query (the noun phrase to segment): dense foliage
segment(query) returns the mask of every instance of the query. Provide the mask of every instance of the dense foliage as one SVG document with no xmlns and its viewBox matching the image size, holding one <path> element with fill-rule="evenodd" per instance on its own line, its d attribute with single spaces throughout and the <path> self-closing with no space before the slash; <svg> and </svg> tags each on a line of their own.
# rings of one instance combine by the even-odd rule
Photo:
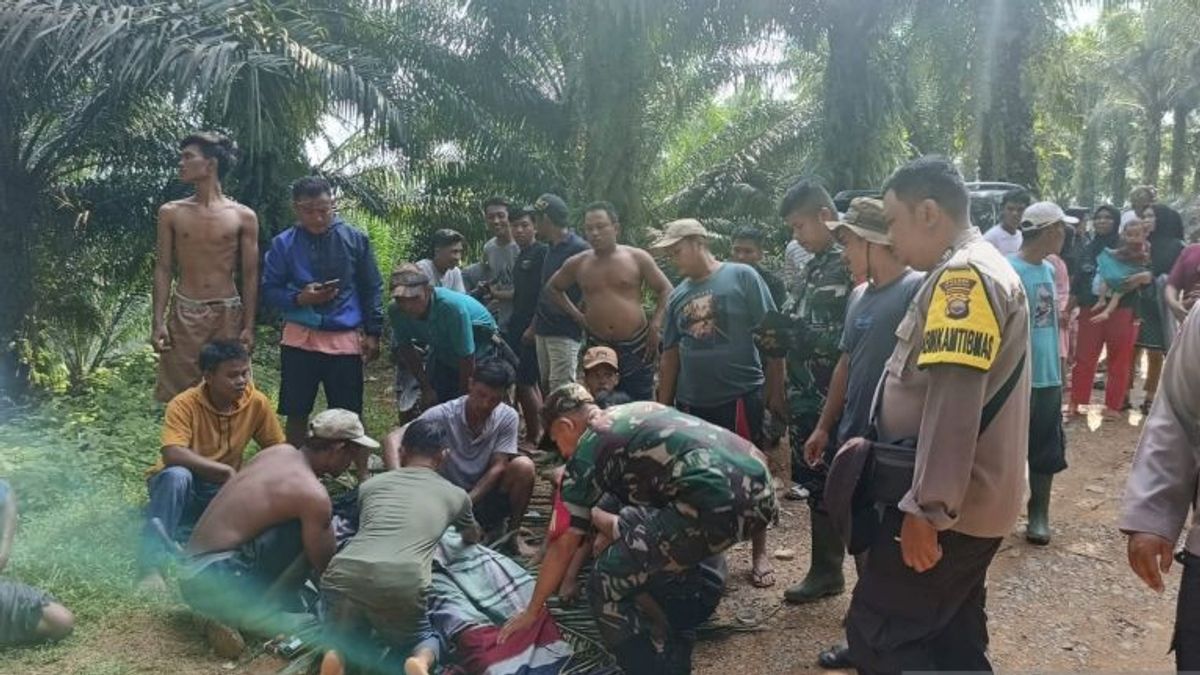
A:
<svg viewBox="0 0 1200 675">
<path fill-rule="evenodd" d="M 1200 95 L 1200 4 L 1195 0 L 1139 2 L 1044 0 L 326 0 L 10 0 L 0 10 L 0 283 L 0 397 L 18 397 L 31 382 L 45 389 L 83 391 L 109 360 L 144 341 L 155 207 L 186 192 L 174 179 L 174 141 L 189 129 L 216 128 L 234 135 L 245 154 L 226 189 L 259 212 L 265 238 L 290 224 L 286 185 L 313 170 L 336 181 L 345 215 L 370 232 L 384 268 L 401 258 L 426 254 L 427 234 L 438 227 L 459 227 L 478 245 L 484 234 L 477 203 L 492 192 L 528 201 L 544 190 L 560 192 L 573 204 L 603 198 L 616 203 L 630 236 L 672 217 L 697 214 L 726 229 L 749 221 L 779 233 L 774 211 L 782 189 L 799 174 L 818 174 L 835 190 L 876 186 L 897 163 L 918 153 L 939 152 L 955 157 L 970 178 L 1020 181 L 1049 198 L 1086 205 L 1121 200 L 1134 183 L 1156 183 L 1169 198 L 1183 199 L 1200 188 L 1200 132 L 1192 125 Z M 1096 4 L 1104 9 L 1097 22 L 1076 26 L 1073 13 Z"/>
</svg>

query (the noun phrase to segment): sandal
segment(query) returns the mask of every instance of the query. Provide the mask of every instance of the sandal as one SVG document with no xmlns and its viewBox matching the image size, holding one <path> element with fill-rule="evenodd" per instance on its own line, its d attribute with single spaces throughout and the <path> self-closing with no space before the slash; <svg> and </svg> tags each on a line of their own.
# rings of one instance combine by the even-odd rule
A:
<svg viewBox="0 0 1200 675">
<path fill-rule="evenodd" d="M 751 569 L 749 575 L 751 584 L 756 588 L 768 588 L 774 586 L 776 582 L 773 569 L 762 571 Z"/>
</svg>

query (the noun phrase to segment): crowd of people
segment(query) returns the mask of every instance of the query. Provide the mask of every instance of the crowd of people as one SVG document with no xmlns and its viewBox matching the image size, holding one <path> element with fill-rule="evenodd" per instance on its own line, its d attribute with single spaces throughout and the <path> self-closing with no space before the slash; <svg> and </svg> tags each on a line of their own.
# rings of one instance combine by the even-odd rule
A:
<svg viewBox="0 0 1200 675">
<path fill-rule="evenodd" d="M 492 197 L 480 209 L 490 233 L 479 262 L 462 268 L 466 238 L 451 229 L 434 231 L 430 257 L 396 263 L 385 286 L 368 237 L 338 216 L 332 187 L 320 177 L 301 177 L 291 188 L 297 223 L 274 236 L 260 268 L 256 214 L 222 194 L 220 181 L 235 157 L 228 138 L 198 133 L 181 141 L 180 174 L 197 192 L 160 210 L 152 343 L 160 354 L 156 396 L 166 404 L 159 458 L 147 474 L 149 501 L 139 557 L 140 586 L 163 590 L 171 561 L 183 599 L 202 617 L 209 642 L 223 656 L 240 654 L 246 634 L 284 634 L 320 617 L 324 674 L 377 665 L 383 647 L 412 675 L 445 661 L 445 641 L 429 623 L 434 552 L 451 529 L 467 544 L 490 543 L 541 563 L 526 606 L 495 626 L 493 644 L 528 638 L 542 629 L 549 598 L 584 595 L 606 646 L 628 673 L 690 673 L 694 628 L 715 611 L 726 582 L 725 551 L 738 542 L 752 542 L 751 583 L 764 588 L 775 584 L 766 538 L 780 511 L 768 460 L 786 433 L 792 456 L 783 496 L 808 501 L 811 556 L 804 580 L 783 592 L 785 601 L 803 604 L 845 592 L 844 557 L 853 555 L 859 576 L 845 620 L 846 642 L 817 654 L 820 666 L 886 674 L 910 670 L 990 670 L 984 582 L 992 559 L 1025 510 L 1029 543 L 1049 545 L 1052 477 L 1067 468 L 1064 423 L 1089 407 L 1102 351 L 1106 416 L 1129 409 L 1137 349 L 1148 355 L 1143 408 L 1151 420 L 1135 464 L 1125 519 L 1134 569 L 1156 589 L 1195 493 L 1198 383 L 1187 368 L 1169 368 L 1157 400 L 1163 355 L 1177 341 L 1167 365 L 1200 357 L 1200 321 L 1179 325 L 1200 295 L 1200 246 L 1183 246 L 1182 219 L 1147 187 L 1135 188 L 1126 213 L 1108 205 L 1080 215 L 1016 190 L 1004 196 L 1003 221 L 983 235 L 971 224 L 969 196 L 959 171 L 945 158 L 923 157 L 896 169 L 878 198 L 856 198 L 842 214 L 819 181 L 800 180 L 782 198 L 778 216 L 791 230 L 782 279 L 764 267 L 766 235 L 750 227 L 734 232 L 729 261 L 713 254 L 714 235 L 697 219 L 664 224 L 646 250 L 620 243 L 622 225 L 613 205 L 596 201 L 577 211 L 583 237 L 572 229 L 572 210 L 559 195 L 544 194 L 527 207 Z M 20 631 L 0 624 L 0 639 L 56 638 L 70 631 L 70 613 L 33 588 L 0 584 L 0 616 L 21 616 Z M 401 424 L 373 439 L 362 424 L 364 366 L 378 356 L 387 327 Z M 254 320 L 259 299 L 282 316 L 280 392 L 274 403 L 252 384 Z M 536 483 L 536 449 L 558 453 L 553 515 L 540 551 L 519 536 Z M 357 489 L 333 497 L 320 479 L 354 467 Z M 1182 592 L 1178 653 L 1196 659 L 1200 632 L 1184 623 Z M 328 407 L 313 416 L 319 389 Z M 251 440 L 261 449 L 243 463 Z"/>
</svg>

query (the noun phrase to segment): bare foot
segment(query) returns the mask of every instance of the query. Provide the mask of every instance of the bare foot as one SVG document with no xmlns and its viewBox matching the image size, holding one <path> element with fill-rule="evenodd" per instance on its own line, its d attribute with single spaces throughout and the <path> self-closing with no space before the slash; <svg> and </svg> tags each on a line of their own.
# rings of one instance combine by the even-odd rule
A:
<svg viewBox="0 0 1200 675">
<path fill-rule="evenodd" d="M 755 563 L 750 572 L 750 580 L 753 586 L 757 588 L 767 588 L 775 585 L 774 571 L 770 565 L 764 559 L 763 561 Z"/>
<path fill-rule="evenodd" d="M 155 595 L 167 594 L 168 590 L 167 584 L 159 572 L 151 572 L 140 579 L 137 583 L 137 588 L 139 592 L 147 593 Z"/>
<path fill-rule="evenodd" d="M 336 651 L 327 651 L 322 660 L 319 675 L 344 675 L 345 669 Z"/>
<path fill-rule="evenodd" d="M 225 659 L 237 659 L 245 649 L 245 642 L 239 630 L 213 620 L 205 620 L 204 631 L 206 641 L 218 656 Z"/>
<path fill-rule="evenodd" d="M 1108 420 L 1119 420 L 1123 417 L 1121 412 L 1111 410 L 1106 408 L 1102 414 L 1103 419 Z"/>
<path fill-rule="evenodd" d="M 405 661 L 404 668 L 405 675 L 429 675 L 430 671 L 436 660 L 436 658 L 432 651 L 426 648 L 419 648 Z"/>
</svg>

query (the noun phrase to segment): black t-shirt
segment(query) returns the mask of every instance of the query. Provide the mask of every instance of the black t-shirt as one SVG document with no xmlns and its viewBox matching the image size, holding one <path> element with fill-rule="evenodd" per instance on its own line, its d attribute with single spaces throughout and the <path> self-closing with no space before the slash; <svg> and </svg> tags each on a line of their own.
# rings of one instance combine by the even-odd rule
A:
<svg viewBox="0 0 1200 675">
<path fill-rule="evenodd" d="M 577 340 L 582 339 L 582 330 L 578 324 L 552 302 L 547 295 L 543 294 L 537 310 L 537 335 L 545 337 L 565 337 Z M 544 288 L 549 280 L 563 265 L 570 257 L 590 248 L 586 241 L 573 232 L 567 232 L 565 237 L 559 244 L 548 247 L 542 269 L 541 283 Z M 582 292 L 577 284 L 567 290 L 567 296 L 577 305 L 581 302 Z"/>
<path fill-rule="evenodd" d="M 519 252 L 512 269 L 512 280 L 514 293 L 513 310 L 508 327 L 510 333 L 518 336 L 526 330 L 535 315 L 542 286 L 542 270 L 548 246 L 540 242 L 536 242 Z"/>
<path fill-rule="evenodd" d="M 783 281 L 771 271 L 756 265 L 755 264 L 754 268 L 762 278 L 767 286 L 772 298 L 775 303 L 777 308 L 783 307 L 787 299 L 786 287 Z"/>
</svg>

